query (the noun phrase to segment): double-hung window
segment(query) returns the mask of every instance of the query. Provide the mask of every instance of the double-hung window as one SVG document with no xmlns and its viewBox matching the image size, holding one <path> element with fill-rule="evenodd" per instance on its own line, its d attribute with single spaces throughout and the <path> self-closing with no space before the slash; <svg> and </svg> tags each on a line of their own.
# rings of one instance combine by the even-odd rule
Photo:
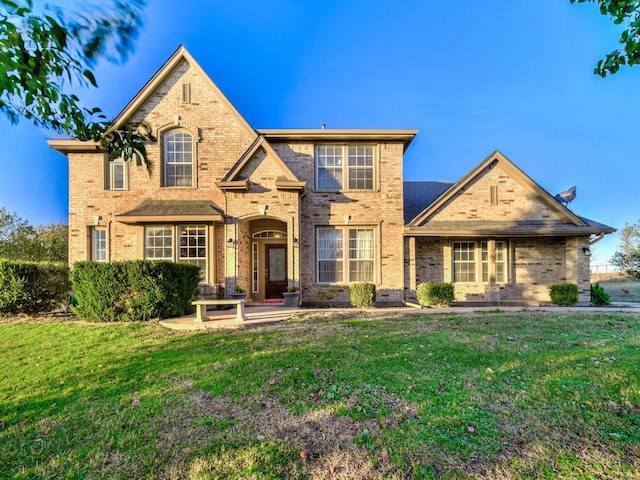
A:
<svg viewBox="0 0 640 480">
<path fill-rule="evenodd" d="M 193 136 L 187 132 L 179 130 L 169 132 L 164 135 L 164 186 L 169 187 L 191 187 L 193 184 Z"/>
<path fill-rule="evenodd" d="M 372 190 L 374 186 L 374 146 L 370 145 L 317 145 L 317 190 L 342 190 L 346 187 L 350 190 Z"/>
<path fill-rule="evenodd" d="M 91 260 L 95 262 L 107 262 L 107 233 L 106 228 L 102 227 L 91 227 Z"/>
<path fill-rule="evenodd" d="M 127 190 L 128 186 L 128 163 L 120 160 L 109 161 L 109 186 L 111 190 Z"/>
<path fill-rule="evenodd" d="M 375 282 L 374 271 L 374 257 L 375 253 L 374 230 L 368 228 L 317 227 L 317 275 L 318 283 Z M 343 248 L 346 243 L 347 249 Z"/>
<path fill-rule="evenodd" d="M 469 283 L 475 283 L 479 277 L 481 283 L 490 283 L 490 269 L 492 265 L 495 276 L 494 282 L 499 283 L 507 283 L 507 242 L 503 240 L 491 242 L 487 241 L 476 242 L 472 241 L 458 242 L 453 242 L 453 276 L 454 282 Z M 493 243 L 493 256 L 491 255 L 490 248 L 490 243 Z"/>
</svg>

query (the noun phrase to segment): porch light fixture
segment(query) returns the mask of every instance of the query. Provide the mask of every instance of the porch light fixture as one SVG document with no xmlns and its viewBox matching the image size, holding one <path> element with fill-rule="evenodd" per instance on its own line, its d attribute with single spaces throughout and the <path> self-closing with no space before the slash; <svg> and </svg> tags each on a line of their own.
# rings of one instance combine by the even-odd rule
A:
<svg viewBox="0 0 640 480">
<path fill-rule="evenodd" d="M 583 247 L 582 250 L 585 256 L 590 257 L 592 255 L 591 251 L 589 247 Z"/>
<path fill-rule="evenodd" d="M 268 205 L 259 205 L 259 211 L 261 215 L 265 215 L 268 209 Z"/>
</svg>

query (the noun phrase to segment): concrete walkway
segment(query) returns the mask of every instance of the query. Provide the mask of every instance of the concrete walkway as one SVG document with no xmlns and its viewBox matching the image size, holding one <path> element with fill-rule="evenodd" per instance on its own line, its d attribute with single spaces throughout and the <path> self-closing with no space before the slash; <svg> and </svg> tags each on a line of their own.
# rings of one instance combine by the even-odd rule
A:
<svg viewBox="0 0 640 480">
<path fill-rule="evenodd" d="M 235 310 L 211 310 L 207 312 L 210 320 L 203 322 L 195 322 L 195 314 L 175 318 L 160 320 L 160 325 L 169 329 L 189 331 L 193 330 L 241 328 L 285 321 L 291 319 L 293 315 L 310 315 L 322 313 L 346 314 L 358 312 L 363 312 L 377 316 L 382 316 L 402 314 L 411 315 L 424 315 L 442 313 L 467 314 L 486 311 L 517 312 L 527 311 L 532 312 L 574 313 L 603 312 L 608 313 L 623 312 L 640 314 L 640 303 L 626 302 L 614 302 L 611 306 L 597 307 L 519 306 L 473 306 L 442 308 L 424 308 L 400 307 L 359 309 L 355 308 L 324 308 L 320 309 L 306 308 L 288 308 L 283 306 L 261 305 L 247 305 L 245 313 L 248 320 L 241 322 L 237 321 Z"/>
</svg>

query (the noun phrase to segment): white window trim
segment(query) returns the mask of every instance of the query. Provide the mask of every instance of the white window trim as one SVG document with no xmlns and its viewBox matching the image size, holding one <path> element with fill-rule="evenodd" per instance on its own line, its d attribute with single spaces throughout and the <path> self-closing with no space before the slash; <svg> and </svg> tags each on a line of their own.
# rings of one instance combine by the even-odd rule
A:
<svg viewBox="0 0 640 480">
<path fill-rule="evenodd" d="M 379 154 L 379 150 L 376 144 L 363 143 L 363 144 L 358 143 L 342 144 L 328 143 L 326 144 L 317 144 L 315 147 L 315 190 L 325 192 L 345 191 L 362 192 L 372 192 L 377 190 L 377 169 Z M 372 187 L 364 189 L 355 188 L 351 189 L 349 186 L 349 172 L 351 168 L 364 168 L 362 167 L 349 167 L 349 147 L 370 147 L 372 149 L 373 165 L 371 166 L 372 174 Z M 324 147 L 339 147 L 342 152 L 341 178 L 340 180 L 342 187 L 337 189 L 324 189 L 319 187 L 319 173 L 320 167 L 319 163 L 320 149 Z"/>
<path fill-rule="evenodd" d="M 109 162 L 109 189 L 115 191 L 125 191 L 129 189 L 129 173 L 128 162 L 121 160 L 114 160 Z M 115 169 L 118 167 L 122 167 L 123 171 L 123 184 L 121 188 L 116 188 L 114 178 L 115 180 Z"/>
<path fill-rule="evenodd" d="M 91 247 L 91 261 L 100 263 L 104 263 L 108 261 L 108 242 L 107 227 L 98 226 L 91 227 L 91 241 L 90 239 Z M 98 244 L 99 241 L 104 243 L 104 259 L 98 259 L 98 251 L 99 253 Z M 97 233 L 99 232 L 104 233 L 104 239 L 97 239 Z"/>
<path fill-rule="evenodd" d="M 162 188 L 179 189 L 192 189 L 196 184 L 196 145 L 195 137 L 193 133 L 185 129 L 178 128 L 169 130 L 162 134 L 162 144 L 163 148 L 162 155 Z M 191 181 L 190 185 L 168 185 L 167 167 L 168 161 L 168 143 L 171 135 L 178 132 L 185 133 L 191 137 L 191 162 L 170 162 L 174 165 L 191 165 Z"/>
<path fill-rule="evenodd" d="M 369 259 L 350 258 L 349 237 L 349 230 L 368 230 L 372 232 L 373 249 L 372 264 L 372 276 L 371 283 L 376 283 L 377 267 L 376 261 L 378 249 L 378 245 L 375 227 L 367 225 L 359 226 L 347 226 L 317 225 L 315 235 L 315 279 L 317 284 L 322 285 L 348 285 L 361 282 L 361 280 L 355 281 L 351 281 L 350 277 L 351 273 L 350 265 L 352 261 L 365 260 Z M 327 259 L 320 259 L 318 250 L 320 229 L 334 229 L 342 235 L 342 258 L 336 261 L 342 262 L 342 279 L 338 279 L 334 282 L 324 282 L 320 281 L 320 275 L 319 262 L 329 260 Z"/>
<path fill-rule="evenodd" d="M 209 230 L 209 226 L 205 223 L 190 223 L 188 224 L 153 224 L 145 225 L 143 235 L 143 258 L 147 260 L 162 260 L 166 261 L 179 262 L 181 259 L 179 251 L 180 229 L 183 227 L 203 227 L 205 234 L 205 248 L 206 252 L 205 263 L 204 282 L 209 282 L 211 271 L 210 267 L 211 257 L 211 236 Z M 156 258 L 147 256 L 147 228 L 161 228 L 170 229 L 171 233 L 171 258 Z"/>
<path fill-rule="evenodd" d="M 509 283 L 510 279 L 510 243 L 508 239 L 478 238 L 466 239 L 455 240 L 451 242 L 451 278 L 453 283 L 462 284 L 491 284 L 491 277 L 490 273 L 486 282 L 483 278 L 482 265 L 486 263 L 488 268 L 488 272 L 491 272 L 491 265 L 493 265 L 493 270 L 495 274 L 494 284 L 504 285 Z M 455 282 L 456 273 L 455 246 L 460 243 L 473 243 L 475 254 L 475 275 L 476 281 L 463 281 Z M 494 257 L 488 255 L 487 261 L 483 262 L 482 257 L 482 244 L 487 242 L 487 248 L 489 252 L 489 242 L 494 242 Z M 504 258 L 501 262 L 496 262 L 495 257 L 495 245 L 501 242 L 504 246 Z M 504 278 L 500 282 L 497 278 L 496 263 L 504 263 Z"/>
</svg>

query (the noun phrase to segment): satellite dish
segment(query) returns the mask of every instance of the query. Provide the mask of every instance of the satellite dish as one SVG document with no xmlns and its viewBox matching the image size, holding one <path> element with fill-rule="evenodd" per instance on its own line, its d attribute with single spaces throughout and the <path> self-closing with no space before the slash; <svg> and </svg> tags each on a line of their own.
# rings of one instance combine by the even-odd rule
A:
<svg viewBox="0 0 640 480">
<path fill-rule="evenodd" d="M 570 203 L 575 199 L 576 195 L 576 186 L 572 186 L 567 190 L 560 192 L 554 198 L 563 204 L 570 209 Z"/>
</svg>

